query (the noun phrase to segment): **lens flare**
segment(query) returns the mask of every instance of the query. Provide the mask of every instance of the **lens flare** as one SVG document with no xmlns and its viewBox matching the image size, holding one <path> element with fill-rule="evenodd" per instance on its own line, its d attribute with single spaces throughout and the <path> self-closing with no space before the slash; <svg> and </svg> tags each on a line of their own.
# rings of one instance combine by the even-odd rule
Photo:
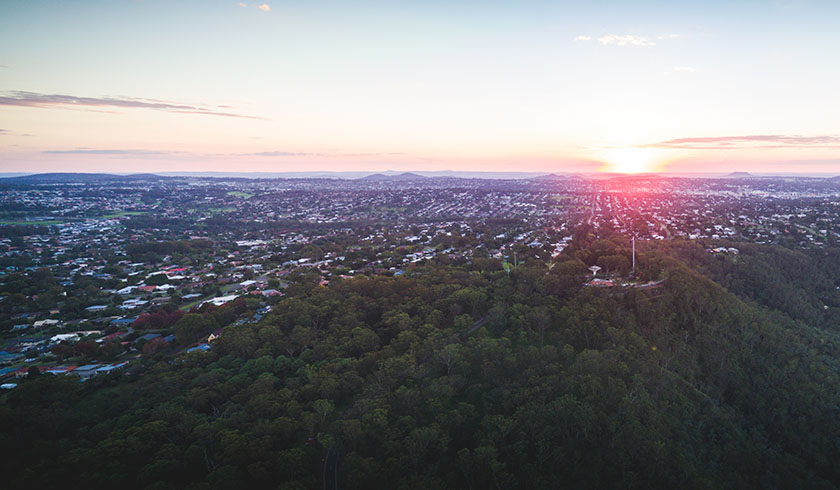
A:
<svg viewBox="0 0 840 490">
<path fill-rule="evenodd" d="M 630 147 L 609 149 L 604 152 L 605 171 L 623 173 L 641 173 L 659 171 L 661 164 L 657 158 L 655 150 L 647 148 Z"/>
</svg>

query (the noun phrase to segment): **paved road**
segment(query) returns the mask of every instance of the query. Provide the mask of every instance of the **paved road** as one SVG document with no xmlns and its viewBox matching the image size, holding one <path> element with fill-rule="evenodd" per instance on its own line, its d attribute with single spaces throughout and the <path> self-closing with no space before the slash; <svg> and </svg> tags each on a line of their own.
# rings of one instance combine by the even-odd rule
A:
<svg viewBox="0 0 840 490">
<path fill-rule="evenodd" d="M 463 340 L 474 332 L 486 323 L 487 319 L 487 315 L 485 315 L 477 321 L 465 332 L 460 335 L 460 339 Z"/>
<path fill-rule="evenodd" d="M 337 452 L 332 448 L 329 447 L 324 465 L 323 479 L 324 485 L 324 490 L 338 490 L 338 480 L 337 476 L 338 458 Z"/>
</svg>

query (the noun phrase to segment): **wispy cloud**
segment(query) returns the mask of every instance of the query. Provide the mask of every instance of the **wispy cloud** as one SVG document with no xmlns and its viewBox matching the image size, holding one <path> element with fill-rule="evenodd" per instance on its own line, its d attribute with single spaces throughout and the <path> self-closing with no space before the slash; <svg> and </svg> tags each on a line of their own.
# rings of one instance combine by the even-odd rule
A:
<svg viewBox="0 0 840 490">
<path fill-rule="evenodd" d="M 259 152 L 247 154 L 243 154 L 243 156 L 275 157 L 289 157 L 312 156 L 321 156 L 321 154 L 315 153 L 296 152 L 280 151 L 266 151 L 264 152 Z"/>
<path fill-rule="evenodd" d="M 677 38 L 681 36 L 674 34 L 662 34 L 654 36 L 646 36 L 627 34 L 607 34 L 596 39 L 599 44 L 605 46 L 629 46 L 648 47 L 657 45 L 657 41 Z M 574 42 L 584 42 L 593 40 L 593 37 L 588 35 L 579 35 L 574 38 Z"/>
<path fill-rule="evenodd" d="M 598 42 L 602 45 L 609 46 L 609 45 L 622 46 L 643 46 L 641 47 L 653 46 L 656 44 L 652 39 L 644 36 L 630 35 L 606 35 L 598 38 Z"/>
<path fill-rule="evenodd" d="M 809 159 L 807 160 L 792 160 L 768 162 L 767 165 L 788 168 L 792 166 L 795 167 L 802 167 L 817 168 L 821 170 L 831 171 L 837 173 L 837 168 L 840 168 L 840 159 Z"/>
<path fill-rule="evenodd" d="M 676 149 L 713 150 L 731 150 L 759 148 L 763 149 L 774 148 L 821 148 L 840 149 L 840 136 L 832 135 L 809 136 L 793 135 L 746 135 L 741 136 L 697 137 L 672 139 L 643 146 L 653 148 Z"/>
<path fill-rule="evenodd" d="M 46 150 L 41 153 L 47 154 L 72 154 L 95 155 L 135 156 L 153 156 L 170 154 L 170 152 L 152 150 L 130 149 L 92 149 L 83 147 L 81 148 L 63 150 Z"/>
<path fill-rule="evenodd" d="M 176 102 L 137 98 L 121 97 L 90 97 L 59 94 L 45 94 L 23 91 L 0 92 L 0 106 L 10 106 L 44 108 L 83 108 L 87 109 L 112 107 L 119 108 L 132 108 L 158 110 L 175 113 L 256 119 L 263 119 L 263 118 L 228 112 L 222 112 L 214 110 L 206 106 L 186 104 Z"/>
<path fill-rule="evenodd" d="M 250 4 L 243 2 L 237 2 L 237 5 L 242 8 L 248 8 L 249 6 L 260 10 L 264 12 L 269 12 L 271 11 L 271 7 L 267 3 L 259 4 Z"/>
<path fill-rule="evenodd" d="M 0 129 L 0 136 L 10 136 L 12 135 L 22 137 L 29 137 L 33 136 L 32 134 L 24 133 L 18 133 L 11 130 L 5 129 Z"/>
<path fill-rule="evenodd" d="M 674 72 L 685 73 L 694 73 L 697 71 L 695 68 L 686 66 L 677 66 L 679 67 L 675 67 L 671 70 Z"/>
<path fill-rule="evenodd" d="M 407 153 L 398 152 L 376 153 L 378 152 L 358 153 L 324 152 L 302 152 L 280 151 L 265 151 L 263 152 L 247 153 L 239 154 L 239 156 L 275 157 L 321 157 L 336 158 L 341 157 L 345 158 L 350 157 L 370 157 L 393 156 L 403 156 Z"/>
</svg>

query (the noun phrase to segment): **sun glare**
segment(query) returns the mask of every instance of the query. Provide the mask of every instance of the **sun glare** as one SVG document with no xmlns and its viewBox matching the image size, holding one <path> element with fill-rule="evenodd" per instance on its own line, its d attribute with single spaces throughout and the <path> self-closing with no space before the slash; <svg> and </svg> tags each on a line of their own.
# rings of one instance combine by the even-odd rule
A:
<svg viewBox="0 0 840 490">
<path fill-rule="evenodd" d="M 631 148 L 618 148 L 607 150 L 604 155 L 606 164 L 605 169 L 606 171 L 622 173 L 640 173 L 656 171 L 658 167 L 654 153 L 652 149 L 629 147 Z"/>
</svg>

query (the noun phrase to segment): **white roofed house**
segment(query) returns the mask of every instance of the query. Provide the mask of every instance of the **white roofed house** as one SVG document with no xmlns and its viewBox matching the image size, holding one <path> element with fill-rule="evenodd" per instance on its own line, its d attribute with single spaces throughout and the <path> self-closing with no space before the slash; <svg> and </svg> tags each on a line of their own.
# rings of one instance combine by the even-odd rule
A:
<svg viewBox="0 0 840 490">
<path fill-rule="evenodd" d="M 78 341 L 80 337 L 78 333 L 68 333 L 66 334 L 58 334 L 50 338 L 51 343 L 57 343 L 65 341 Z"/>
<path fill-rule="evenodd" d="M 122 303 L 120 306 L 121 309 L 134 309 L 144 305 L 148 304 L 148 301 L 136 299 L 131 299 L 133 300 L 128 300 Z"/>
<path fill-rule="evenodd" d="M 213 298 L 202 302 L 202 304 L 208 303 L 212 303 L 216 306 L 221 306 L 231 301 L 235 300 L 239 296 L 234 294 L 235 295 L 230 295 Z"/>
<path fill-rule="evenodd" d="M 59 325 L 60 321 L 53 319 L 43 319 L 45 320 L 40 320 L 33 323 L 33 327 L 35 328 L 39 328 L 52 326 Z"/>
</svg>

